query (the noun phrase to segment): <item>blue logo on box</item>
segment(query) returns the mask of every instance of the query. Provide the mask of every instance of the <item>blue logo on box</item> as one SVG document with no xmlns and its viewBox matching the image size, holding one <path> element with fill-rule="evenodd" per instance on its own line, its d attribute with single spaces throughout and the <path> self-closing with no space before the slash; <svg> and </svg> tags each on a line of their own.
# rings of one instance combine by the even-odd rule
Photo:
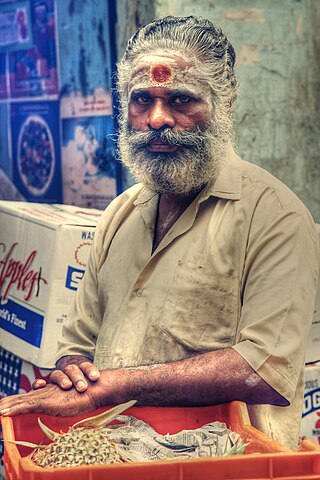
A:
<svg viewBox="0 0 320 480">
<path fill-rule="evenodd" d="M 320 389 L 316 389 L 314 390 L 304 394 L 304 404 L 303 409 L 302 418 L 311 413 L 320 409 Z"/>
<path fill-rule="evenodd" d="M 44 320 L 44 316 L 33 311 L 8 299 L 5 304 L 0 305 L 0 327 L 10 333 L 36 347 L 40 347 L 41 340 Z"/>
<path fill-rule="evenodd" d="M 85 270 L 81 269 L 73 268 L 75 267 L 68 266 L 68 268 L 66 280 L 66 285 L 65 283 L 66 288 L 73 290 L 77 290 L 81 280 L 82 280 Z"/>
</svg>

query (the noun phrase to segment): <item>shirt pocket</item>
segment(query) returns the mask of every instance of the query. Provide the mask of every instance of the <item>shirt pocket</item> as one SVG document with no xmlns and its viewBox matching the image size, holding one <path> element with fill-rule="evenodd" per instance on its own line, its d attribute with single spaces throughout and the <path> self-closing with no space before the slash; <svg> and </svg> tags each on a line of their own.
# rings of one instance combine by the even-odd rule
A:
<svg viewBox="0 0 320 480">
<path fill-rule="evenodd" d="M 237 276 L 218 272 L 209 267 L 185 261 L 179 261 L 164 304 L 163 314 L 160 325 L 161 329 L 187 348 L 197 351 L 213 350 L 233 345 L 237 327 L 239 306 L 239 280 Z"/>
</svg>

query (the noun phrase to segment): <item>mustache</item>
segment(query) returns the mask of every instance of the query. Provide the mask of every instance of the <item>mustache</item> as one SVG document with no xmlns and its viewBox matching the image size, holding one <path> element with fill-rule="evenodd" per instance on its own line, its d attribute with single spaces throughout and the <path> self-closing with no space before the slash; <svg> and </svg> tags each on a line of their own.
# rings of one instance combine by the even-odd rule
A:
<svg viewBox="0 0 320 480">
<path fill-rule="evenodd" d="M 137 148 L 141 148 L 146 146 L 150 143 L 156 141 L 160 141 L 168 144 L 172 146 L 183 147 L 191 149 L 198 149 L 203 147 L 203 141 L 207 138 L 208 132 L 204 132 L 199 129 L 192 131 L 173 132 L 169 127 L 160 130 L 140 131 L 136 131 L 128 128 L 127 139 L 131 146 Z"/>
</svg>

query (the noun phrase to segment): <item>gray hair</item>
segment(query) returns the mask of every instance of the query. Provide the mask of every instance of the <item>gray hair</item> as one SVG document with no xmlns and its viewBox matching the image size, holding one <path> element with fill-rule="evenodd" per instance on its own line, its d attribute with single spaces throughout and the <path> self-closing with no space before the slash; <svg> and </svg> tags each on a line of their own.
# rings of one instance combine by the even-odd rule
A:
<svg viewBox="0 0 320 480">
<path fill-rule="evenodd" d="M 195 59 L 201 69 L 201 80 L 209 85 L 212 95 L 221 106 L 230 107 L 236 97 L 237 87 L 237 82 L 234 69 L 236 55 L 234 49 L 229 40 L 219 27 L 200 17 L 191 16 L 181 17 L 168 16 L 160 19 L 153 21 L 136 32 L 129 41 L 123 56 L 118 65 L 118 89 L 122 102 L 123 109 L 128 99 L 128 86 L 133 62 L 139 55 L 161 50 L 182 52 L 189 57 Z"/>
</svg>

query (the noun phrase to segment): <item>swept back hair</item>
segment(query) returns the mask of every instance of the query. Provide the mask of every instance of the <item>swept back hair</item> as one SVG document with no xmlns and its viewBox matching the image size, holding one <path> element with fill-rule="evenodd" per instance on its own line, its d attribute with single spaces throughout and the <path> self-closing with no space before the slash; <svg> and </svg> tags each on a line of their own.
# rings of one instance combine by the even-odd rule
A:
<svg viewBox="0 0 320 480">
<path fill-rule="evenodd" d="M 236 97 L 237 87 L 237 81 L 234 71 L 234 66 L 236 57 L 234 49 L 227 37 L 218 26 L 203 18 L 194 16 L 180 17 L 168 16 L 152 22 L 138 30 L 129 40 L 123 56 L 118 65 L 118 90 L 123 101 L 127 101 L 129 80 L 132 69 L 132 63 L 140 54 L 148 54 L 161 50 L 167 53 L 178 52 L 197 63 L 197 70 L 202 81 L 208 84 L 212 93 L 213 97 L 220 98 L 220 102 L 231 105 Z"/>
</svg>

